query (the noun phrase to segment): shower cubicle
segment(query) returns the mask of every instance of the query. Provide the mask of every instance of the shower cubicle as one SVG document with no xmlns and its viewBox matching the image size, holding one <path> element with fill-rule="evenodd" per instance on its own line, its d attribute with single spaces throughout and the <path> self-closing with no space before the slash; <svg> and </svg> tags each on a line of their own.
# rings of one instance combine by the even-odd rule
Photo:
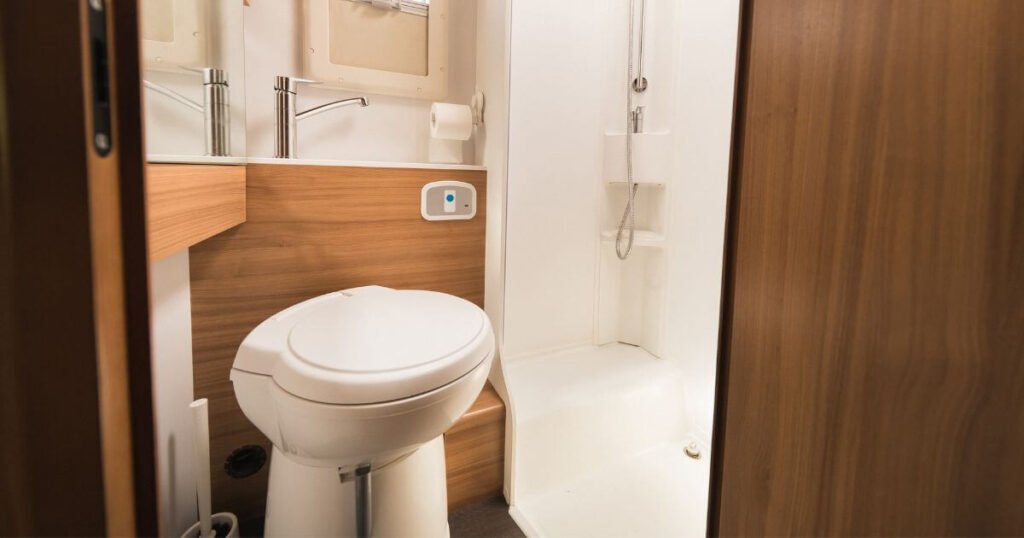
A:
<svg viewBox="0 0 1024 538">
<path fill-rule="evenodd" d="M 513 516 L 530 536 L 627 536 L 704 535 L 706 517 L 726 200 L 734 89 L 735 65 L 739 0 L 617 0 L 612 2 L 515 0 L 504 15 L 508 54 L 508 114 L 503 269 L 498 305 L 501 360 L 500 383 L 509 405 L 505 487 Z"/>
</svg>

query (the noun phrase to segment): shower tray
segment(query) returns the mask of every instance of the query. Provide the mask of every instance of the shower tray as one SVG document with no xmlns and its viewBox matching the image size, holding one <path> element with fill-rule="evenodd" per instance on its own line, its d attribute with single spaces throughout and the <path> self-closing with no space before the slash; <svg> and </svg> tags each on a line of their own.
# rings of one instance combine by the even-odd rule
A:
<svg viewBox="0 0 1024 538">
<path fill-rule="evenodd" d="M 510 514 L 529 537 L 617 537 L 704 536 L 709 469 L 707 458 L 691 459 L 683 449 L 689 441 L 684 389 L 678 366 L 671 358 L 656 358 L 641 348 L 625 344 L 613 343 L 510 359 L 503 366 L 509 396 L 510 424 L 509 449 L 510 466 L 509 487 Z"/>
</svg>

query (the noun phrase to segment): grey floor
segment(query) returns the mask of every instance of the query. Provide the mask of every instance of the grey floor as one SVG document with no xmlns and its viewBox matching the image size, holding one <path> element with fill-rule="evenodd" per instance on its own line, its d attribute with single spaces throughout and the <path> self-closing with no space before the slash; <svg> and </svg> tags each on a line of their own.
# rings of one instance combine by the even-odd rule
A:
<svg viewBox="0 0 1024 538">
<path fill-rule="evenodd" d="M 452 538 L 525 538 L 525 536 L 508 514 L 508 507 L 502 498 L 485 501 L 462 508 L 449 515 L 449 525 Z"/>
<path fill-rule="evenodd" d="M 451 538 L 526 538 L 508 514 L 508 507 L 501 497 L 495 499 L 481 502 L 460 509 L 449 515 L 449 525 Z M 264 520 L 260 517 L 240 523 L 240 528 L 243 536 L 262 537 Z"/>
</svg>

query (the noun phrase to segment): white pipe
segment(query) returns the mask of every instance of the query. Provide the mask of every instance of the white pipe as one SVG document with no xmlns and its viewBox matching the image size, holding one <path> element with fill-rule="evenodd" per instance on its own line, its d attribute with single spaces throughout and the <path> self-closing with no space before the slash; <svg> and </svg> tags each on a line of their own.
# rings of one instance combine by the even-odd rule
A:
<svg viewBox="0 0 1024 538">
<path fill-rule="evenodd" d="M 210 462 L 208 399 L 202 398 L 191 403 L 190 407 L 192 411 L 193 427 L 194 473 L 196 482 L 200 523 L 200 538 L 214 538 L 211 521 L 212 508 L 211 503 Z"/>
</svg>

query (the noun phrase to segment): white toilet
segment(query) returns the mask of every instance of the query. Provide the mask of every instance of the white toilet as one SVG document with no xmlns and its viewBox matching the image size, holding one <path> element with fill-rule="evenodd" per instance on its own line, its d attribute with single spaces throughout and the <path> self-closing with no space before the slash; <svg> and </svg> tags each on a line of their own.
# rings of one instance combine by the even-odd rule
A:
<svg viewBox="0 0 1024 538">
<path fill-rule="evenodd" d="M 244 339 L 234 361 L 231 378 L 242 412 L 273 442 L 265 530 L 266 536 L 357 536 L 448 537 L 443 433 L 471 406 L 487 378 L 495 347 L 492 328 L 484 311 L 468 301 L 442 293 L 367 286 L 324 295 L 299 303 L 265 320 Z"/>
</svg>

